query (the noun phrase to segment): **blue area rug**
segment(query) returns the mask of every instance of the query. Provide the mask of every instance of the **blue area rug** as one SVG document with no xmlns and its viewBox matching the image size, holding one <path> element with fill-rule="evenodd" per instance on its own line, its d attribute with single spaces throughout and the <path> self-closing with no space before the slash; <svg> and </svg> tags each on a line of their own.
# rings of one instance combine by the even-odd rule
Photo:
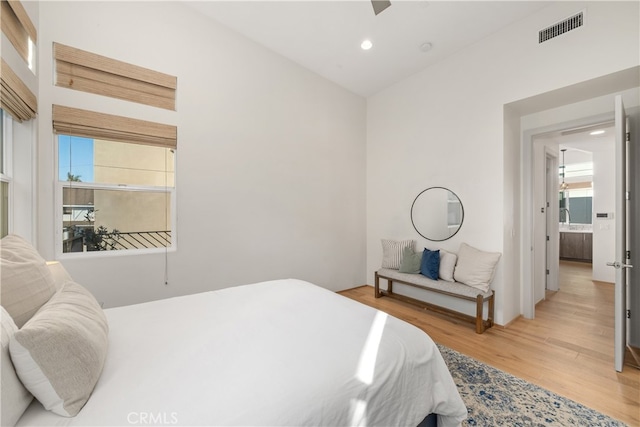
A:
<svg viewBox="0 0 640 427">
<path fill-rule="evenodd" d="M 612 427 L 625 426 L 627 425 L 589 408 L 471 358 L 453 350 L 438 344 L 441 353 L 450 370 L 459 392 L 467 407 L 469 417 L 461 425 L 466 426 L 529 426 L 533 427 L 552 426 L 564 427 L 569 426 L 608 426 Z"/>
</svg>

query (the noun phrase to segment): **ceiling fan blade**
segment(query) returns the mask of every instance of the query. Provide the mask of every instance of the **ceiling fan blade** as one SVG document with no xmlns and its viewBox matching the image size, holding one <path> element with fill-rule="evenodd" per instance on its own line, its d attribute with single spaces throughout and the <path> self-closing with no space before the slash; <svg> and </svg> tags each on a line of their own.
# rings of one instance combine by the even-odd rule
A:
<svg viewBox="0 0 640 427">
<path fill-rule="evenodd" d="M 388 0 L 371 0 L 375 15 L 377 15 L 386 9 L 390 6 L 391 6 L 391 2 Z"/>
</svg>

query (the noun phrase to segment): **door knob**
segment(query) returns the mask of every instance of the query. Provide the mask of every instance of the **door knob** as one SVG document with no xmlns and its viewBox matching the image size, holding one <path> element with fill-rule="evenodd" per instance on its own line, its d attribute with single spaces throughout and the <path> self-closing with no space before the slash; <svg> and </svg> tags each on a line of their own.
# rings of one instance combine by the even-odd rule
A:
<svg viewBox="0 0 640 427">
<path fill-rule="evenodd" d="M 633 268 L 633 265 L 628 264 L 624 264 L 616 261 L 617 262 L 607 262 L 606 264 L 607 266 L 611 266 L 617 269 L 624 268 Z"/>
</svg>

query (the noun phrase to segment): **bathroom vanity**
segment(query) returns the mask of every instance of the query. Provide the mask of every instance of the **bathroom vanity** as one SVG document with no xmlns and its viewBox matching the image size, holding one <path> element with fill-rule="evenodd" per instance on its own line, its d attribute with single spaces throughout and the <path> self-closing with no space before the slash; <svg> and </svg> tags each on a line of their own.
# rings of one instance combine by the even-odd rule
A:
<svg viewBox="0 0 640 427">
<path fill-rule="evenodd" d="M 560 243 L 559 245 L 560 259 L 585 262 L 591 263 L 593 258 L 592 254 L 593 252 L 593 235 L 591 230 L 564 230 L 560 229 Z"/>
</svg>

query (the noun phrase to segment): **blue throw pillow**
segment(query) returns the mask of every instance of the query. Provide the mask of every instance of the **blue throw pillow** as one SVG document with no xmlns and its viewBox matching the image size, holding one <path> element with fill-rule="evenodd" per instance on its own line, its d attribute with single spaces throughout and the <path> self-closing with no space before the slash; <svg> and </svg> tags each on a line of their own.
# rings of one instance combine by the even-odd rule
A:
<svg viewBox="0 0 640 427">
<path fill-rule="evenodd" d="M 423 253 L 420 270 L 421 274 L 433 280 L 438 280 L 439 270 L 440 257 L 439 250 L 432 251 L 425 248 Z"/>
</svg>

